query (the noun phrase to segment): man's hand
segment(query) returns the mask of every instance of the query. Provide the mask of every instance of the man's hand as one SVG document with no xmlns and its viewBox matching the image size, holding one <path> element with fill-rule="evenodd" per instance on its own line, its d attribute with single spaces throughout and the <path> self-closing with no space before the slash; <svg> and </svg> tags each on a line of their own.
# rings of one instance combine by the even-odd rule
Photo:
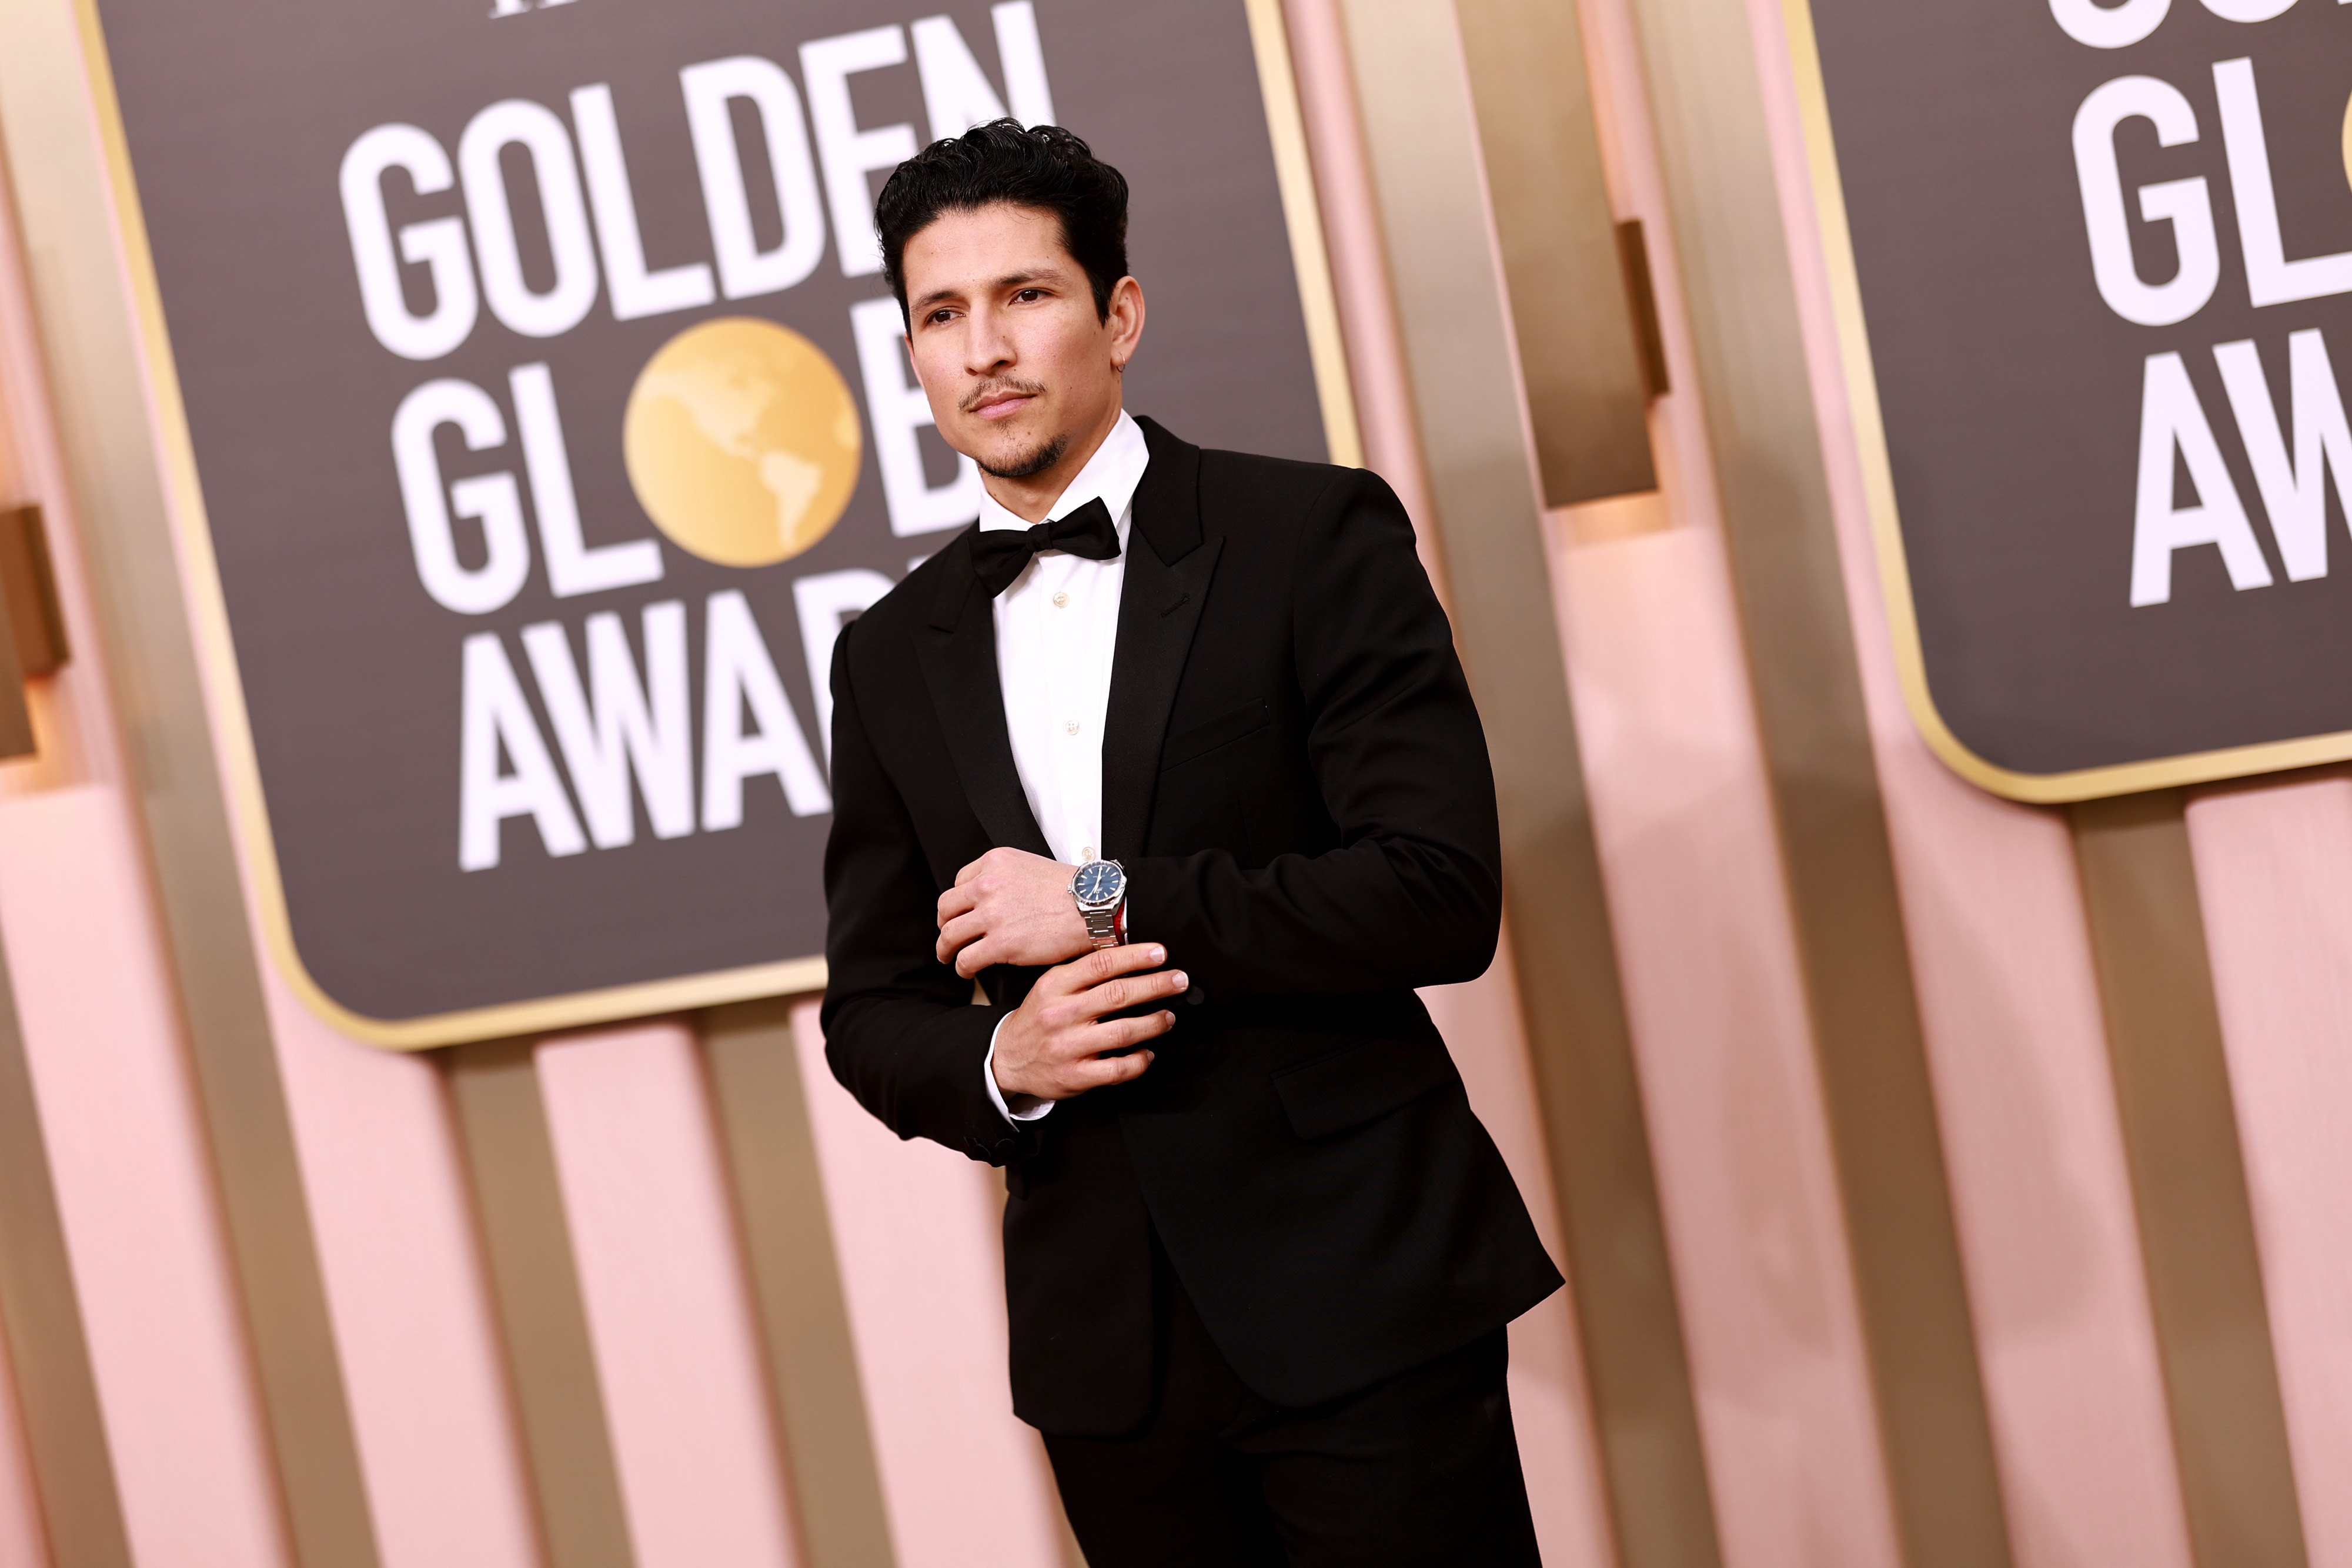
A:
<svg viewBox="0 0 2352 1568">
<path fill-rule="evenodd" d="M 1060 963 L 1091 951 L 1092 942 L 1070 891 L 1075 867 L 1027 852 L 1000 846 L 961 870 L 955 885 L 939 897 L 937 956 L 966 978 L 976 977 L 983 968 L 1001 964 L 1037 967 Z"/>
<path fill-rule="evenodd" d="M 1104 1020 L 1103 1014 L 1182 993 L 1189 983 L 1182 972 L 1138 973 L 1166 962 L 1165 949 L 1156 944 L 1108 947 L 1048 970 L 997 1032 L 992 1065 L 997 1084 L 1009 1102 L 1020 1094 L 1049 1101 L 1069 1099 L 1087 1091 L 1139 1078 L 1151 1064 L 1154 1053 L 1141 1050 L 1121 1057 L 1102 1055 L 1162 1035 L 1173 1026 L 1174 1015 L 1169 1011 Z"/>
</svg>

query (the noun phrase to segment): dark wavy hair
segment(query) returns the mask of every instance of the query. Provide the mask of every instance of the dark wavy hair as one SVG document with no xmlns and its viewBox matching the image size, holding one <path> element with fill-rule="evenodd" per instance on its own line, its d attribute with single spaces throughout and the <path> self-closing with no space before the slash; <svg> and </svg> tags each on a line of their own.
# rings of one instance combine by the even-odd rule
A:
<svg viewBox="0 0 2352 1568">
<path fill-rule="evenodd" d="M 1100 319 L 1107 319 L 1112 290 L 1128 270 L 1126 243 L 1129 184 L 1119 171 L 1095 156 L 1084 140 L 1058 126 L 1026 127 L 1006 117 L 975 127 L 960 136 L 938 141 L 897 167 L 882 189 L 875 213 L 887 280 L 906 319 L 908 306 L 902 265 L 906 246 L 917 234 L 944 214 L 1004 204 L 1052 212 L 1059 222 L 1065 248 L 1087 274 Z"/>
</svg>

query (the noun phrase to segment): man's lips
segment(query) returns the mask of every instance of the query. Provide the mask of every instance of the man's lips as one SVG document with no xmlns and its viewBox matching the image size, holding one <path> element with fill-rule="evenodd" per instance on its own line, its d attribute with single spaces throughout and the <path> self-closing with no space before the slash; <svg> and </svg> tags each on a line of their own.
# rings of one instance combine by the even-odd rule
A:
<svg viewBox="0 0 2352 1568">
<path fill-rule="evenodd" d="M 977 417 L 984 419 L 1002 419 L 1018 411 L 1033 400 L 1035 394 L 1008 391 L 991 394 L 972 406 L 970 412 Z"/>
</svg>

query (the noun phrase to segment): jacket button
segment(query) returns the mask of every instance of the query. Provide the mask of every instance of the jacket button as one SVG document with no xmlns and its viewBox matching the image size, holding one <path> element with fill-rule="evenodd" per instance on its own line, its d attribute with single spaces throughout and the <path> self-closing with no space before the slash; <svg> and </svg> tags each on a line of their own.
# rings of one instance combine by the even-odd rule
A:
<svg viewBox="0 0 2352 1568">
<path fill-rule="evenodd" d="M 1009 1162 L 1015 1153 L 1017 1146 L 1013 1139 L 1000 1139 L 993 1146 L 994 1156 L 1001 1161 Z"/>
</svg>

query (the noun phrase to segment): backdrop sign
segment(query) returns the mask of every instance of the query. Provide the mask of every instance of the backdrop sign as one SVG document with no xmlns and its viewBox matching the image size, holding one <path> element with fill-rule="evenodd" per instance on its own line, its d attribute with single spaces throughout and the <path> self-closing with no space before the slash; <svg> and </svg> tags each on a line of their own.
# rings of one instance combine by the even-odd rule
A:
<svg viewBox="0 0 2352 1568">
<path fill-rule="evenodd" d="M 2352 127 L 2346 117 L 2352 12 L 2329 0 L 2040 0 L 1987 6 L 1811 0 L 1820 77 L 1813 134 L 1834 272 L 1851 256 L 1841 301 L 1897 640 L 1915 718 L 1945 758 L 1978 783 L 2021 799 L 2074 799 L 2352 757 L 2352 555 L 2343 530 L 2352 455 L 2343 385 L 2352 371 Z"/>
<path fill-rule="evenodd" d="M 1128 399 L 1191 440 L 1321 460 L 1328 446 L 1258 63 L 1242 0 L 1016 0 L 904 17 L 867 0 L 403 0 L 338 5 L 98 0 L 195 474 L 268 832 L 259 882 L 296 986 L 346 1030 L 413 1046 L 809 986 L 821 976 L 829 652 L 839 627 L 978 512 L 979 474 L 940 442 L 906 359 L 870 225 L 873 193 L 918 144 L 1005 112 L 1076 128 L 1133 183 L 1132 259 L 1152 308 Z"/>
</svg>

